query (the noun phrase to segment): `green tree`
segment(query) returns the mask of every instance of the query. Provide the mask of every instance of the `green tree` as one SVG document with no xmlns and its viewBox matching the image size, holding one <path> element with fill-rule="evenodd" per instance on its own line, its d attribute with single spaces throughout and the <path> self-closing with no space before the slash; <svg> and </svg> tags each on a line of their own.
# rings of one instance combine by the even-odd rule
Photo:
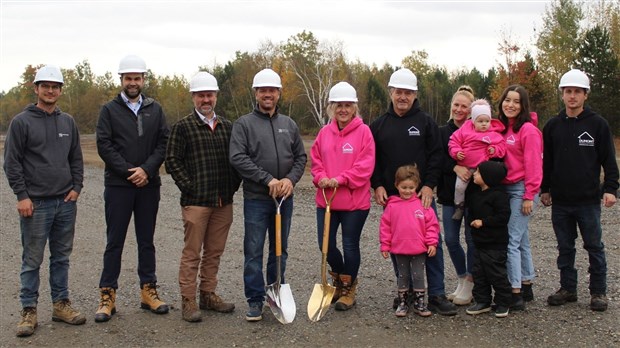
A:
<svg viewBox="0 0 620 348">
<path fill-rule="evenodd" d="M 26 107 L 27 104 L 36 102 L 36 98 L 34 94 L 34 83 L 33 83 L 36 72 L 41 65 L 36 66 L 28 65 L 22 75 L 19 83 L 0 98 L 0 131 L 5 132 L 12 118 Z"/>
<path fill-rule="evenodd" d="M 577 50 L 581 37 L 580 23 L 584 17 L 583 10 L 579 3 L 572 0 L 554 0 L 547 8 L 543 18 L 543 26 L 539 32 L 536 44 L 538 53 L 537 60 L 544 88 L 550 94 L 544 98 L 550 102 L 548 109 L 552 110 L 560 108 L 559 99 L 551 96 L 557 96 L 557 86 L 561 75 L 570 69 L 578 54 Z M 551 102 L 555 99 L 555 103 Z"/>
<path fill-rule="evenodd" d="M 172 75 L 174 76 L 161 76 L 156 79 L 159 81 L 159 97 L 158 101 L 161 105 L 166 115 L 167 122 L 171 124 L 179 120 L 191 112 L 193 105 L 191 98 L 191 94 L 189 91 L 189 85 L 183 76 Z"/>
<path fill-rule="evenodd" d="M 579 47 L 579 55 L 575 62 L 575 66 L 588 74 L 590 78 L 591 91 L 588 97 L 588 104 L 605 117 L 616 134 L 620 134 L 620 115 L 617 113 L 620 108 L 620 99 L 616 96 L 620 88 L 620 66 L 618 57 L 612 48 L 609 34 L 606 29 L 599 26 L 596 26 L 586 32 L 583 41 Z"/>
<path fill-rule="evenodd" d="M 620 60 L 620 1 L 597 0 L 599 1 L 591 1 L 587 2 L 588 5 L 585 10 L 586 15 L 585 15 L 590 27 L 598 26 L 607 30 L 609 34 L 611 47 Z"/>
</svg>

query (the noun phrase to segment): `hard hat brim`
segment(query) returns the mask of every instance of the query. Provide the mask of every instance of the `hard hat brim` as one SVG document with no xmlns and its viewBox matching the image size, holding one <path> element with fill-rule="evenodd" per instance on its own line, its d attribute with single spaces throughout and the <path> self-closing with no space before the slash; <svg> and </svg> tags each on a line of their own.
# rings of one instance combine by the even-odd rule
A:
<svg viewBox="0 0 620 348">
<path fill-rule="evenodd" d="M 119 70 L 118 73 L 120 75 L 127 73 L 146 73 L 146 70 L 140 69 L 127 69 L 123 70 Z"/>
<path fill-rule="evenodd" d="M 256 84 L 251 87 L 253 88 L 269 87 L 278 88 L 282 88 L 282 86 L 281 85 L 271 84 Z"/>
<path fill-rule="evenodd" d="M 389 84 L 388 87 L 395 88 L 404 89 L 413 91 L 417 91 L 419 87 L 415 86 L 402 84 Z"/>
<path fill-rule="evenodd" d="M 209 91 L 214 92 L 218 92 L 219 90 L 219 88 L 209 87 L 197 87 L 189 90 L 191 92 L 205 92 Z"/>
<path fill-rule="evenodd" d="M 356 98 L 331 98 L 327 101 L 332 102 L 348 102 L 357 103 L 358 101 L 358 99 Z"/>
</svg>

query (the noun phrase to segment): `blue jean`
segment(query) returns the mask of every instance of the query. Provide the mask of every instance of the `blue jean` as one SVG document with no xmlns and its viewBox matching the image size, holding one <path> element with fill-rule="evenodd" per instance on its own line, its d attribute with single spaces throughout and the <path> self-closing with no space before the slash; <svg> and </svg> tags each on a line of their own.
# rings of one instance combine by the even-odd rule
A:
<svg viewBox="0 0 620 348">
<path fill-rule="evenodd" d="M 575 245 L 578 225 L 583 241 L 583 247 L 588 253 L 589 258 L 590 294 L 606 294 L 606 277 L 607 269 L 600 218 L 601 208 L 599 204 L 567 206 L 554 203 L 552 207 L 552 222 L 558 245 L 559 254 L 557 260 L 557 266 L 560 271 L 560 283 L 562 288 L 575 294 L 577 290 L 577 271 L 574 266 L 576 252 Z"/>
<path fill-rule="evenodd" d="M 522 214 L 522 210 L 523 196 L 525 192 L 524 182 L 521 181 L 514 184 L 504 186 L 506 192 L 509 196 L 510 200 L 511 216 L 508 224 L 509 238 L 507 261 L 507 270 L 509 280 L 513 289 L 520 289 L 523 281 L 532 281 L 535 277 L 535 272 L 533 263 L 529 238 L 529 230 L 528 225 L 539 199 L 537 195 L 535 198 L 532 213 L 528 216 Z"/>
<path fill-rule="evenodd" d="M 331 211 L 330 229 L 327 259 L 332 271 L 339 274 L 351 275 L 352 282 L 356 279 L 361 262 L 360 243 L 361 234 L 366 220 L 370 210 L 356 210 L 354 211 Z M 317 208 L 317 229 L 319 250 L 322 246 L 326 208 Z M 342 252 L 338 249 L 337 242 L 337 232 L 339 225 L 341 226 L 342 240 Z"/>
<path fill-rule="evenodd" d="M 442 221 L 444 232 L 446 245 L 451 259 L 458 277 L 461 278 L 472 274 L 473 260 L 473 256 L 475 248 L 471 234 L 471 229 L 469 225 L 465 223 L 464 228 L 465 240 L 467 247 L 466 254 L 460 242 L 460 233 L 462 221 L 466 218 L 457 221 L 451 218 L 455 210 L 455 206 L 446 205 L 442 205 Z M 464 217 L 467 217 L 469 211 L 465 210 Z"/>
<path fill-rule="evenodd" d="M 43 261 L 45 247 L 48 240 L 50 253 L 49 278 L 52 302 L 55 302 L 69 298 L 68 283 L 69 259 L 72 252 L 77 208 L 76 201 L 64 202 L 64 197 L 60 196 L 55 198 L 41 199 L 33 199 L 34 210 L 32 217 L 20 217 L 21 239 L 23 248 L 22 259 L 22 264 L 20 276 L 21 281 L 20 300 L 23 307 L 36 307 L 38 301 L 40 280 L 39 276 L 40 266 Z"/>
<path fill-rule="evenodd" d="M 121 260 L 128 227 L 133 213 L 135 231 L 138 248 L 138 273 L 140 285 L 157 282 L 156 273 L 156 259 L 154 241 L 154 236 L 160 197 L 160 187 L 149 187 L 137 188 L 129 187 L 107 186 L 104 191 L 107 242 L 103 260 L 103 268 L 100 280 L 99 287 L 107 287 L 118 288 L 118 280 L 121 270 Z"/>
<path fill-rule="evenodd" d="M 276 282 L 277 274 L 275 248 L 275 225 L 276 207 L 273 200 L 260 200 L 244 199 L 244 226 L 245 230 L 244 239 L 244 290 L 248 303 L 263 302 L 265 294 L 265 279 L 263 275 L 263 252 L 266 234 L 268 231 L 269 253 L 267 260 L 267 285 Z M 281 282 L 285 283 L 284 277 L 288 255 L 287 250 L 287 243 L 290 229 L 293 206 L 293 198 L 288 197 L 281 205 L 281 244 L 282 248 L 281 263 Z"/>
<path fill-rule="evenodd" d="M 442 244 L 442 238 L 441 233 L 439 233 L 435 256 L 426 258 L 426 272 L 428 291 L 428 296 L 445 296 L 444 271 L 444 258 Z M 394 254 L 391 254 L 391 258 L 397 280 L 399 275 L 397 266 L 397 262 Z M 432 202 L 432 208 L 437 216 L 437 208 L 434 198 Z M 413 279 L 410 279 L 410 284 L 413 284 Z"/>
</svg>

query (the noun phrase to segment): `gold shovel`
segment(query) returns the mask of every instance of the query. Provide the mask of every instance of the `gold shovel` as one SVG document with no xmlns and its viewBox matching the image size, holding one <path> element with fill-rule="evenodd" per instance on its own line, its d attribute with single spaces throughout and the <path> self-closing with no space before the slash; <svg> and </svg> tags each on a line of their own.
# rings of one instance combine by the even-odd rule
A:
<svg viewBox="0 0 620 348">
<path fill-rule="evenodd" d="M 319 321 L 327 312 L 331 304 L 336 289 L 334 286 L 327 284 L 327 256 L 329 241 L 330 220 L 331 216 L 330 207 L 332 201 L 336 194 L 336 188 L 334 188 L 332 194 L 328 200 L 324 188 L 322 191 L 326 204 L 326 209 L 324 223 L 324 228 L 322 244 L 321 284 L 315 284 L 310 298 L 308 303 L 307 310 L 309 318 L 312 322 Z"/>
</svg>

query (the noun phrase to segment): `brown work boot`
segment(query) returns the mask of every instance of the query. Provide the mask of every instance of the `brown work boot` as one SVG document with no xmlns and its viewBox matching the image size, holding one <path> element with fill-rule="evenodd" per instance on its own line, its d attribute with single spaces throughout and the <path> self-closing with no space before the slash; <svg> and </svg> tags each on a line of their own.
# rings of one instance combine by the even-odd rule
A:
<svg viewBox="0 0 620 348">
<path fill-rule="evenodd" d="M 37 312 L 36 307 L 24 307 L 20 313 L 21 317 L 20 322 L 18 323 L 16 335 L 18 337 L 24 337 L 31 336 L 34 332 L 38 324 L 37 321 Z"/>
<path fill-rule="evenodd" d="M 52 321 L 63 322 L 73 325 L 83 325 L 86 321 L 86 317 L 78 311 L 73 308 L 69 299 L 63 299 L 53 303 Z"/>
<path fill-rule="evenodd" d="M 605 294 L 592 294 L 591 296 L 590 308 L 594 311 L 606 311 L 608 307 L 608 302 Z"/>
<path fill-rule="evenodd" d="M 190 322 L 200 322 L 202 319 L 201 314 L 198 308 L 195 298 L 190 298 L 182 296 L 182 316 L 183 320 Z"/>
<path fill-rule="evenodd" d="M 157 290 L 157 285 L 154 283 L 147 283 L 142 285 L 141 294 L 141 309 L 148 309 L 152 312 L 158 314 L 165 314 L 169 312 L 169 308 L 167 304 L 160 300 Z"/>
<path fill-rule="evenodd" d="M 225 302 L 214 292 L 209 292 L 200 290 L 200 309 L 207 310 L 211 310 L 222 313 L 228 313 L 232 312 L 235 308 L 235 304 Z"/>
<path fill-rule="evenodd" d="M 332 280 L 332 284 L 335 288 L 335 290 L 334 294 L 332 298 L 332 304 L 334 303 L 340 298 L 342 289 L 342 283 L 340 280 L 339 274 L 331 271 L 329 271 L 330 276 L 331 274 Z"/>
<path fill-rule="evenodd" d="M 116 313 L 115 303 L 116 295 L 116 290 L 110 287 L 104 287 L 100 289 L 100 299 L 98 309 L 95 315 L 95 322 L 106 322 L 110 320 L 112 315 Z"/>
<path fill-rule="evenodd" d="M 335 305 L 335 310 L 345 311 L 353 307 L 356 302 L 355 298 L 356 294 L 356 290 L 358 282 L 357 278 L 352 284 L 350 275 L 344 275 L 340 274 L 340 280 L 342 283 L 341 295 Z"/>
</svg>

